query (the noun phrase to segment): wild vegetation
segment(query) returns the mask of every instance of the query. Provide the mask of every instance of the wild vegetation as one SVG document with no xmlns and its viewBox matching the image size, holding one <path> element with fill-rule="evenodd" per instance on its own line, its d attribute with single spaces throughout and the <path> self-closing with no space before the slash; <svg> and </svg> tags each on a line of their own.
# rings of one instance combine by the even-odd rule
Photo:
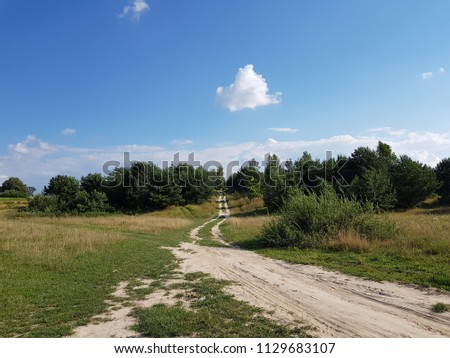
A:
<svg viewBox="0 0 450 358">
<path fill-rule="evenodd" d="M 369 204 L 363 205 L 359 202 L 345 197 L 341 198 L 337 195 L 333 188 L 325 186 L 320 194 L 313 192 L 307 195 L 303 191 L 291 192 L 279 214 L 278 218 L 266 226 L 262 233 L 269 246 L 288 247 L 319 247 L 338 237 L 347 236 L 360 237 L 369 240 L 386 240 L 396 232 L 394 223 L 377 216 L 373 206 Z"/>
</svg>

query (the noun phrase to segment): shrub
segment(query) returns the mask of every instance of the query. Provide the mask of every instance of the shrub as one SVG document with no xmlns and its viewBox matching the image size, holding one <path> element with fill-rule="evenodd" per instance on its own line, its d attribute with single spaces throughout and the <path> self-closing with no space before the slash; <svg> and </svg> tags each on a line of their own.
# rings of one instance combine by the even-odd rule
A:
<svg viewBox="0 0 450 358">
<path fill-rule="evenodd" d="M 28 192 L 24 192 L 16 190 L 5 190 L 7 191 L 0 192 L 0 197 L 17 198 L 25 198 L 29 197 Z"/>
<path fill-rule="evenodd" d="M 280 213 L 279 217 L 267 225 L 263 230 L 263 235 L 270 245 L 275 246 L 318 247 L 346 232 L 350 232 L 364 239 L 370 240 L 387 238 L 393 234 L 395 230 L 394 224 L 377 216 L 373 206 L 359 203 L 358 201 L 345 198 L 340 198 L 332 188 L 326 186 L 321 194 L 313 193 L 308 195 L 298 191 L 289 197 Z"/>
<path fill-rule="evenodd" d="M 35 196 L 34 196 L 32 200 L 29 202 L 29 210 L 33 211 L 37 211 L 47 213 L 56 213 L 59 211 L 58 208 L 58 197 L 55 195 L 47 195 L 39 194 Z"/>
</svg>

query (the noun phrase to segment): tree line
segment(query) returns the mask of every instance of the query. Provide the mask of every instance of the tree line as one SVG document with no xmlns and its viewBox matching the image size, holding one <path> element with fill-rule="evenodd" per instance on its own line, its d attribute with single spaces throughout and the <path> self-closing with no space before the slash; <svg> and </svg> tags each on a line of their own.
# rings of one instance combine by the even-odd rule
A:
<svg viewBox="0 0 450 358">
<path fill-rule="evenodd" d="M 307 195 L 312 193 L 319 194 L 326 188 L 331 187 L 339 197 L 372 204 L 379 211 L 408 208 L 413 207 L 431 195 L 437 194 L 443 203 L 450 203 L 450 158 L 442 159 L 434 169 L 405 155 L 397 156 L 387 144 L 380 142 L 375 150 L 365 147 L 356 148 L 350 156 L 330 157 L 324 160 L 314 159 L 308 152 L 304 152 L 298 159 L 281 162 L 275 154 L 266 157 L 263 168 L 253 159 L 243 164 L 237 172 L 229 176 L 225 182 L 222 167 L 210 170 L 185 164 L 161 168 L 150 162 L 135 162 L 128 168 L 116 168 L 106 176 L 99 173 L 90 173 L 79 180 L 71 176 L 59 175 L 52 178 L 41 194 L 35 195 L 29 202 L 29 210 L 51 213 L 78 213 L 111 211 L 140 212 L 159 210 L 174 205 L 198 204 L 208 200 L 216 191 L 225 189 L 253 198 L 262 196 L 269 211 L 273 212 L 282 208 L 290 193 L 301 191 Z M 30 197 L 36 188 L 26 186 L 19 178 L 9 178 L 0 186 L 0 196 L 13 197 Z"/>
<path fill-rule="evenodd" d="M 318 194 L 322 192 L 325 187 L 332 187 L 340 197 L 356 200 L 362 203 L 371 203 L 378 211 L 412 208 L 433 194 L 439 195 L 442 203 L 450 203 L 450 158 L 442 159 L 434 169 L 415 160 L 406 155 L 397 156 L 388 144 L 379 141 L 377 148 L 362 147 L 356 148 L 350 156 L 340 156 L 323 160 L 315 159 L 306 151 L 296 161 L 289 160 L 282 163 L 275 154 L 268 156 L 265 160 L 263 172 L 255 159 L 251 160 L 236 173 L 229 177 L 227 181 L 227 187 L 232 191 L 246 195 L 251 198 L 262 196 L 269 211 L 276 211 L 282 208 L 290 193 L 302 190 L 306 194 L 313 193 Z"/>
<path fill-rule="evenodd" d="M 47 213 L 72 213 L 105 212 L 118 211 L 132 213 L 160 210 L 172 205 L 178 205 L 199 204 L 210 199 L 215 191 L 223 189 L 224 183 L 222 168 L 215 170 L 206 170 L 201 167 L 196 168 L 186 164 L 165 168 L 161 168 L 151 163 L 135 162 L 128 168 L 116 168 L 108 176 L 103 176 L 99 173 L 91 173 L 78 180 L 74 177 L 63 175 L 58 175 L 50 179 L 48 185 L 44 187 L 43 193 L 34 196 L 29 203 L 29 210 Z"/>
</svg>

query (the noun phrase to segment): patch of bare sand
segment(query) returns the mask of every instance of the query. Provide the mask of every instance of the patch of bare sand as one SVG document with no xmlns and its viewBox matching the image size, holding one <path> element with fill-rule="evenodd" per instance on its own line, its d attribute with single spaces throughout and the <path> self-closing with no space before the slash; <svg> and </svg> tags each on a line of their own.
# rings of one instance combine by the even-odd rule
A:
<svg viewBox="0 0 450 358">
<path fill-rule="evenodd" d="M 167 283 L 164 288 L 156 290 L 150 294 L 146 295 L 144 299 L 136 301 L 127 301 L 130 297 L 126 289 L 129 283 L 125 281 L 119 283 L 112 294 L 113 298 L 119 298 L 126 302 L 124 306 L 122 301 L 117 303 L 113 300 L 106 300 L 109 305 L 108 311 L 102 314 L 95 316 L 88 325 L 77 327 L 71 337 L 78 338 L 107 338 L 112 337 L 119 338 L 138 337 L 141 335 L 131 328 L 136 322 L 135 317 L 130 316 L 132 309 L 136 307 L 148 308 L 160 304 L 171 306 L 179 304 L 185 309 L 190 309 L 189 303 L 182 298 L 187 294 L 184 290 L 176 289 L 170 289 L 170 285 L 177 283 L 184 282 L 178 278 Z M 136 288 L 148 287 L 153 281 L 151 280 L 141 280 L 142 285 Z"/>
</svg>

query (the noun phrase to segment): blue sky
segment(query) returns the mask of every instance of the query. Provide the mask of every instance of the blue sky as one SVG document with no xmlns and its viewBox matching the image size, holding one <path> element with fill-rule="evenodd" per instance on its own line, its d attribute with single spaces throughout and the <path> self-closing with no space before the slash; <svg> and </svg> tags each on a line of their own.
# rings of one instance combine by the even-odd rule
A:
<svg viewBox="0 0 450 358">
<path fill-rule="evenodd" d="M 375 147 L 378 140 L 388 142 L 398 154 L 406 154 L 431 165 L 450 155 L 450 77 L 446 70 L 450 70 L 450 1 L 284 0 L 273 1 L 257 0 L 84 0 L 74 1 L 44 0 L 1 0 L 0 6 L 0 180 L 17 175 L 28 184 L 42 188 L 54 174 L 67 174 L 79 177 L 90 172 L 100 172 L 106 160 L 121 160 L 123 151 L 129 151 L 133 160 L 171 160 L 175 151 L 186 157 L 192 151 L 201 162 L 212 158 L 225 164 L 233 160 L 262 159 L 266 152 L 274 152 L 284 159 L 298 157 L 305 149 L 321 159 L 329 149 L 335 154 L 348 154 L 359 145 Z"/>
</svg>

